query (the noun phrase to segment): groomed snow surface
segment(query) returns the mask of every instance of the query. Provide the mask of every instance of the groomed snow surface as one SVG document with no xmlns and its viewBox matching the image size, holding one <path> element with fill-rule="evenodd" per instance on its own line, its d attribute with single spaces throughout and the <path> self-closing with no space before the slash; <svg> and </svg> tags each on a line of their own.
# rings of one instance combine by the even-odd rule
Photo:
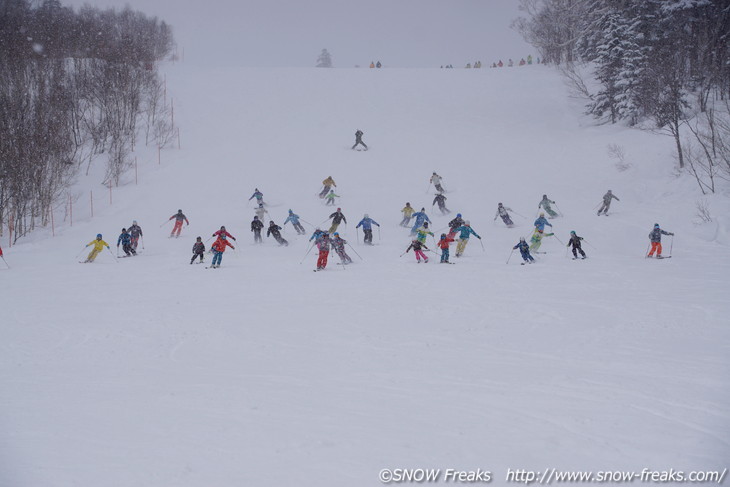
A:
<svg viewBox="0 0 730 487">
<path fill-rule="evenodd" d="M 507 469 L 640 470 L 721 470 L 730 465 L 730 341 L 728 291 L 728 200 L 724 195 L 707 199 L 716 221 L 698 226 L 695 221 L 696 182 L 674 171 L 672 138 L 586 119 L 557 74 L 545 66 L 480 70 L 258 69 L 201 70 L 179 64 L 167 67 L 167 85 L 181 133 L 181 148 L 163 149 L 159 166 L 156 148 L 138 148 L 139 185 L 130 174 L 110 206 L 98 173 L 76 184 L 73 227 L 59 222 L 55 237 L 43 229 L 4 253 L 13 269 L 0 271 L 2 310 L 0 345 L 0 486 L 377 486 L 382 468 L 450 468 L 493 471 L 493 485 L 504 485 Z M 333 252 L 327 271 L 315 273 L 316 249 L 307 255 L 309 234 L 298 237 L 288 223 L 283 235 L 291 244 L 281 248 L 270 237 L 256 247 L 249 229 L 254 187 L 261 189 L 272 218 L 281 226 L 289 208 L 316 226 L 334 210 L 316 197 L 326 176 L 333 176 L 348 225 L 339 226 L 355 262 L 343 269 Z M 405 201 L 427 209 L 438 235 L 458 210 L 484 239 L 472 239 L 455 265 L 417 263 L 412 252 L 399 257 L 409 244 L 408 230 L 398 226 Z M 587 260 L 572 261 L 556 238 L 546 238 L 534 266 L 521 266 L 518 252 L 505 264 L 520 236 L 529 237 L 540 199 L 545 192 L 565 215 L 550 222 L 564 244 L 572 229 L 586 239 Z M 144 230 L 144 248 L 138 257 L 118 260 L 105 251 L 93 265 L 80 265 L 76 256 L 100 231 L 116 256 L 116 238 L 135 218 Z M 218 270 L 188 264 L 196 235 L 206 239 L 223 224 L 237 238 Z M 643 258 L 654 222 L 677 236 L 663 238 L 665 261 Z M 433 187 L 427 188 L 432 171 L 443 175 L 451 216 L 432 211 Z M 366 212 L 382 225 L 371 248 L 364 246 L 354 227 Z M 161 226 L 180 207 L 191 221 L 179 239 L 168 239 L 172 223 Z M 514 229 L 493 220 L 498 201 L 516 210 Z M 619 197 L 608 217 L 597 217 L 595 208 L 608 188 Z M 629 168 L 621 172 L 606 150 L 611 143 L 623 147 Z M 350 151 L 356 129 L 362 129 L 370 151 Z M 87 204 L 90 188 L 97 194 L 93 219 Z"/>
</svg>

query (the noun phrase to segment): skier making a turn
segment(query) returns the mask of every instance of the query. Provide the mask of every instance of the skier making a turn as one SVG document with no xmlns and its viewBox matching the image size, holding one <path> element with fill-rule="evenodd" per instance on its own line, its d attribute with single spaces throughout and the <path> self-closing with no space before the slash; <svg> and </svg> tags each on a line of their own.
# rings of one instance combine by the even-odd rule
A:
<svg viewBox="0 0 730 487">
<path fill-rule="evenodd" d="M 132 245 L 132 238 L 131 234 L 126 230 L 128 229 L 123 228 L 121 233 L 118 238 L 117 246 L 118 250 L 121 243 L 122 249 L 125 253 L 127 258 L 131 255 L 137 256 L 137 254 L 135 250 Z"/>
<path fill-rule="evenodd" d="M 267 237 L 273 235 L 276 241 L 281 245 L 288 246 L 288 241 L 283 238 L 280 233 L 281 227 L 276 225 L 274 221 L 270 221 L 269 227 L 267 229 Z"/>
<path fill-rule="evenodd" d="M 370 218 L 368 214 L 365 214 L 362 220 L 357 224 L 356 229 L 362 226 L 364 234 L 364 243 L 367 245 L 372 245 L 373 236 L 372 231 L 372 225 L 376 225 L 380 228 L 380 224 Z"/>
<path fill-rule="evenodd" d="M 198 236 L 194 245 L 192 249 L 193 255 L 191 259 L 190 264 L 192 265 L 197 257 L 199 257 L 199 262 L 201 263 L 204 261 L 205 245 L 202 241 L 202 237 Z"/>
<path fill-rule="evenodd" d="M 336 187 L 335 181 L 333 180 L 331 176 L 327 176 L 329 177 L 322 181 L 322 183 L 324 187 L 320 193 L 319 194 L 319 198 L 324 198 L 329 192 L 332 186 Z"/>
<path fill-rule="evenodd" d="M 93 262 L 97 256 L 103 249 L 105 247 L 110 250 L 109 244 L 105 242 L 102 238 L 102 234 L 97 234 L 96 239 L 87 244 L 86 247 L 92 246 L 93 244 L 94 247 L 88 255 L 84 263 L 93 263 Z"/>
<path fill-rule="evenodd" d="M 581 247 L 581 241 L 584 238 L 577 236 L 576 231 L 570 231 L 570 238 L 566 247 L 572 246 L 573 260 L 578 259 L 578 253 L 581 253 L 582 259 L 586 259 L 587 256 Z"/>
<path fill-rule="evenodd" d="M 669 235 L 673 237 L 674 233 L 662 230 L 657 222 L 651 232 L 650 231 L 649 237 L 651 244 L 651 249 L 647 257 L 652 258 L 656 251 L 656 258 L 662 259 L 662 252 L 661 235 Z"/>
<path fill-rule="evenodd" d="M 615 199 L 620 202 L 619 198 L 612 194 L 612 191 L 609 189 L 605 195 L 603 196 L 603 200 L 601 206 L 598 211 L 597 215 L 600 216 L 602 212 L 607 216 L 608 211 L 610 207 L 612 200 Z"/>
<path fill-rule="evenodd" d="M 514 224 L 510 217 L 508 211 L 514 211 L 510 208 L 506 207 L 505 208 L 501 202 L 498 205 L 497 211 L 494 218 L 496 222 L 497 216 L 501 217 L 503 221 L 507 226 L 511 228 Z"/>
<path fill-rule="evenodd" d="M 177 213 L 170 217 L 168 221 L 174 219 L 175 219 L 175 223 L 171 233 L 170 238 L 174 236 L 179 238 L 182 228 L 183 220 L 189 227 L 189 221 L 183 213 L 180 208 Z"/>
<path fill-rule="evenodd" d="M 296 214 L 290 209 L 288 211 L 288 216 L 283 225 L 285 226 L 288 222 L 291 222 L 295 230 L 296 230 L 297 234 L 302 235 L 306 233 L 305 229 L 303 227 L 299 221 L 300 217 Z"/>
<path fill-rule="evenodd" d="M 555 204 L 555 201 L 550 200 L 544 193 L 543 197 L 538 206 L 538 209 L 542 207 L 548 214 L 551 218 L 555 218 L 559 214 L 552 210 L 551 204 Z"/>
<path fill-rule="evenodd" d="M 400 224 L 400 226 L 407 227 L 409 224 L 412 217 L 415 212 L 415 211 L 411 206 L 409 202 L 407 202 L 404 207 L 401 211 L 403 214 L 403 219 Z"/>
<path fill-rule="evenodd" d="M 442 187 L 441 182 L 443 178 L 434 171 L 430 179 L 430 181 L 438 192 L 443 193 L 445 192 L 445 189 Z"/>
<path fill-rule="evenodd" d="M 425 254 L 422 249 L 429 250 L 426 245 L 422 243 L 417 240 L 413 240 L 408 248 L 405 250 L 407 254 L 412 248 L 416 257 L 417 263 L 421 263 L 421 258 L 423 258 L 424 262 L 428 264 L 428 258 Z"/>
<path fill-rule="evenodd" d="M 222 260 L 223 253 L 225 252 L 226 246 L 233 248 L 231 249 L 236 249 L 233 245 L 228 242 L 225 235 L 221 233 L 213 244 L 211 248 L 214 254 L 212 262 L 210 268 L 219 268 Z"/>
<path fill-rule="evenodd" d="M 251 223 L 251 231 L 254 232 L 254 239 L 255 243 L 262 243 L 262 237 L 261 232 L 264 227 L 263 223 L 258 216 L 254 216 L 253 220 Z"/>
<path fill-rule="evenodd" d="M 460 257 L 464 252 L 465 248 L 468 243 L 471 233 L 481 240 L 481 238 L 471 227 L 469 221 L 465 221 L 463 225 L 455 230 L 458 232 L 460 232 L 458 244 L 457 243 L 456 257 Z"/>
<path fill-rule="evenodd" d="M 368 150 L 368 146 L 362 141 L 362 136 L 365 134 L 360 130 L 358 129 L 355 134 L 356 139 L 355 143 L 352 147 L 353 151 L 358 145 L 362 145 L 365 149 L 366 150 Z"/>
<path fill-rule="evenodd" d="M 531 256 L 530 252 L 530 248 L 525 240 L 525 238 L 521 237 L 517 245 L 514 246 L 513 249 L 519 249 L 524 262 L 521 264 L 523 265 L 526 263 L 534 263 L 535 259 Z"/>
</svg>

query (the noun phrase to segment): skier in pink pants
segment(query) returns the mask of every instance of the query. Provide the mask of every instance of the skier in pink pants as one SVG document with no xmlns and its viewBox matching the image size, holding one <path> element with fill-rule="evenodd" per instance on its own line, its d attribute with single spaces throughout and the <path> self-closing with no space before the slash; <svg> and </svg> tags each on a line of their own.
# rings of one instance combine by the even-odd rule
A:
<svg viewBox="0 0 730 487">
<path fill-rule="evenodd" d="M 425 245 L 417 240 L 413 240 L 408 248 L 407 247 L 406 253 L 411 249 L 413 249 L 416 257 L 417 263 L 420 263 L 422 258 L 426 264 L 428 262 L 428 258 L 425 254 L 422 249 L 429 250 Z"/>
</svg>

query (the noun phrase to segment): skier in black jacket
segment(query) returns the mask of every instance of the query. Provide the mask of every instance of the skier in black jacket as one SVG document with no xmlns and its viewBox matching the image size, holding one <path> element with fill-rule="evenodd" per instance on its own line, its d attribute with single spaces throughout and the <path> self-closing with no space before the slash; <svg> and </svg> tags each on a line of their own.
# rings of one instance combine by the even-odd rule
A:
<svg viewBox="0 0 730 487">
<path fill-rule="evenodd" d="M 574 256 L 574 260 L 578 258 L 578 254 L 579 252 L 584 260 L 587 257 L 585 253 L 582 249 L 581 244 L 582 237 L 577 236 L 575 231 L 570 231 L 570 238 L 566 246 L 569 247 L 572 245 L 572 252 Z"/>
<path fill-rule="evenodd" d="M 360 130 L 358 129 L 355 134 L 356 138 L 356 142 L 355 143 L 352 147 L 352 149 L 354 149 L 359 145 L 360 145 L 364 146 L 365 150 L 368 150 L 368 146 L 362 141 L 362 136 L 365 134 Z"/>
<path fill-rule="evenodd" d="M 254 218 L 251 224 L 251 230 L 254 234 L 255 243 L 262 243 L 262 239 L 261 232 L 264 226 L 264 225 L 260 220 L 258 216 L 254 216 Z"/>
<path fill-rule="evenodd" d="M 341 211 L 341 208 L 337 208 L 337 211 L 331 214 L 328 219 L 332 219 L 332 224 L 328 232 L 328 233 L 333 234 L 337 229 L 340 223 L 344 221 L 345 224 L 348 224 L 344 215 Z"/>
<path fill-rule="evenodd" d="M 276 241 L 281 245 L 287 246 L 288 242 L 281 236 L 280 231 L 283 228 L 277 225 L 276 225 L 274 221 L 270 221 L 269 227 L 267 229 L 267 237 L 273 235 Z"/>
</svg>

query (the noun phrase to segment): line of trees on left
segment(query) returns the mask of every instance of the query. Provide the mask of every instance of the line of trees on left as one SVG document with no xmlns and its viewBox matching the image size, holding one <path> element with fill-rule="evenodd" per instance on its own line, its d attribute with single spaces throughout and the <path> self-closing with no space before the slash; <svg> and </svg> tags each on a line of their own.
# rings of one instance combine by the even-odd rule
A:
<svg viewBox="0 0 730 487">
<path fill-rule="evenodd" d="M 127 8 L 123 10 L 101 10 L 86 5 L 77 11 L 60 5 L 59 0 L 0 0 L 0 235 L 5 224 L 13 225 L 15 241 L 39 225 L 46 225 L 52 207 L 85 165 L 87 175 L 92 164 L 104 153 L 106 166 L 103 184 L 118 184 L 122 174 L 132 166 L 131 153 L 141 134 L 146 144 L 165 146 L 171 141 L 173 131 L 157 65 L 171 53 L 174 43 L 170 27 L 163 22 Z"/>
</svg>

